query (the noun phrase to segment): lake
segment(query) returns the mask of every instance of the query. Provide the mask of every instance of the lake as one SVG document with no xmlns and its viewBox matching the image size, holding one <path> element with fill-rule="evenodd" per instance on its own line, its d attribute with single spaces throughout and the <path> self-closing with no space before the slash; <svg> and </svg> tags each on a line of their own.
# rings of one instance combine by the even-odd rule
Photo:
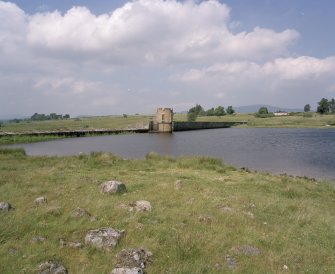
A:
<svg viewBox="0 0 335 274">
<path fill-rule="evenodd" d="M 86 153 L 97 151 L 109 152 L 127 158 L 143 158 L 148 152 L 153 151 L 163 155 L 179 156 L 184 155 L 203 155 L 221 158 L 227 163 L 240 167 L 246 167 L 250 169 L 269 172 L 278 174 L 285 173 L 293 175 L 313 177 L 320 179 L 329 179 L 335 181 L 335 129 L 293 129 L 271 128 L 228 128 L 222 129 L 176 132 L 172 134 L 129 134 L 75 138 L 64 139 L 45 142 L 19 145 L 20 147 L 24 147 L 28 155 L 47 155 L 51 156 L 76 155 L 81 152 Z"/>
</svg>

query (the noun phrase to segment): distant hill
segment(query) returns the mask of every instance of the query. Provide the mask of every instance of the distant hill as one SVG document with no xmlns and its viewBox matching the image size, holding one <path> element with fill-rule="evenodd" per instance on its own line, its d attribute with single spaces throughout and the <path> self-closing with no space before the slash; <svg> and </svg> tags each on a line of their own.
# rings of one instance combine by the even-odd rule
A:
<svg viewBox="0 0 335 274">
<path fill-rule="evenodd" d="M 258 105 L 252 105 L 236 107 L 234 108 L 236 112 L 241 113 L 253 113 L 258 111 L 260 107 L 267 107 L 268 111 L 271 112 L 281 111 L 290 112 L 300 112 L 304 110 L 302 109 L 294 109 L 281 107 L 266 105 L 256 104 Z"/>
<path fill-rule="evenodd" d="M 11 115 L 0 115 L 0 121 L 4 121 L 16 119 L 25 119 L 30 117 L 18 114 L 13 114 Z"/>
</svg>

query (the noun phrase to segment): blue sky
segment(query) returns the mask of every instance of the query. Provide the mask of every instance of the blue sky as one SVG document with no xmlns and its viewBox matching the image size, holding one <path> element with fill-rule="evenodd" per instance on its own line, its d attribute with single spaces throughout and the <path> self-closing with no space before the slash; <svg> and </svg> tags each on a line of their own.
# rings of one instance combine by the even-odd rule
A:
<svg viewBox="0 0 335 274">
<path fill-rule="evenodd" d="M 128 113 L 150 113 L 160 106 L 172 107 L 177 111 L 187 109 L 197 102 L 207 108 L 218 105 L 270 104 L 285 107 L 301 108 L 309 102 L 314 108 L 321 97 L 335 98 L 335 39 L 333 35 L 335 0 L 284 0 L 168 1 L 159 0 L 113 1 L 22 1 L 0 1 L 0 20 L 7 23 L 0 25 L 0 94 L 5 100 L 0 101 L 0 116 L 15 114 L 29 115 L 35 112 L 101 115 Z"/>
</svg>

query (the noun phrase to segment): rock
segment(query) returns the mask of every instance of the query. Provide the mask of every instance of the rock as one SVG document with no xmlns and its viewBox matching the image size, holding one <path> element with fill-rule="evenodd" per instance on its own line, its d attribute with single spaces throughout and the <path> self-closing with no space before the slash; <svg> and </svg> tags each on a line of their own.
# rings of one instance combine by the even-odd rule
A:
<svg viewBox="0 0 335 274">
<path fill-rule="evenodd" d="M 66 268 L 62 265 L 55 261 L 50 260 L 50 261 L 40 264 L 37 270 L 39 274 L 67 274 L 68 272 Z"/>
<path fill-rule="evenodd" d="M 9 254 L 12 255 L 17 255 L 18 251 L 16 248 L 9 248 L 8 251 Z"/>
<path fill-rule="evenodd" d="M 231 207 L 225 206 L 223 206 L 219 208 L 221 212 L 228 213 L 234 212 L 233 211 L 233 209 Z"/>
<path fill-rule="evenodd" d="M 138 268 L 143 269 L 145 268 L 147 264 L 151 262 L 152 253 L 146 249 L 141 247 L 140 248 L 132 249 L 125 249 L 121 251 L 117 254 L 116 259 L 117 263 L 116 264 L 117 268 L 126 268 L 131 269 Z"/>
<path fill-rule="evenodd" d="M 143 274 L 143 270 L 140 268 L 116 268 L 112 270 L 111 274 Z"/>
<path fill-rule="evenodd" d="M 97 217 L 96 216 L 92 216 L 90 219 L 91 222 L 93 222 L 97 221 Z"/>
<path fill-rule="evenodd" d="M 216 268 L 214 269 L 221 270 L 222 269 L 222 265 L 221 264 L 217 262 L 218 263 L 215 263 L 214 267 Z"/>
<path fill-rule="evenodd" d="M 252 219 L 254 218 L 254 214 L 251 212 L 243 212 L 246 216 Z"/>
<path fill-rule="evenodd" d="M 9 210 L 13 209 L 11 205 L 12 204 L 10 204 L 6 202 L 0 202 L 0 211 L 8 212 Z"/>
<path fill-rule="evenodd" d="M 144 224 L 140 223 L 137 223 L 135 227 L 137 228 L 135 229 L 142 230 L 144 229 Z"/>
<path fill-rule="evenodd" d="M 198 217 L 199 221 L 205 223 L 210 224 L 214 221 L 213 217 L 205 215 L 202 215 Z"/>
<path fill-rule="evenodd" d="M 117 204 L 116 208 L 121 209 L 129 209 L 129 206 L 125 204 L 122 203 L 118 205 Z"/>
<path fill-rule="evenodd" d="M 34 243 L 43 242 L 47 239 L 46 238 L 42 236 L 35 236 L 37 237 L 33 237 L 31 241 L 32 242 Z"/>
<path fill-rule="evenodd" d="M 181 185 L 181 180 L 176 180 L 174 184 L 175 190 L 179 191 L 181 189 L 182 183 Z"/>
<path fill-rule="evenodd" d="M 124 183 L 117 181 L 108 181 L 101 184 L 101 191 L 104 193 L 110 194 L 117 193 L 121 193 L 126 192 L 126 187 Z"/>
<path fill-rule="evenodd" d="M 75 209 L 72 213 L 73 216 L 76 217 L 83 217 L 88 216 L 86 217 L 91 217 L 91 215 L 86 209 L 82 208 L 79 208 L 79 207 Z"/>
<path fill-rule="evenodd" d="M 60 239 L 59 242 L 59 243 L 61 247 L 65 247 L 67 244 L 65 240 L 64 239 Z"/>
<path fill-rule="evenodd" d="M 46 198 L 41 196 L 41 197 L 36 198 L 34 202 L 36 206 L 37 205 L 42 205 L 47 203 L 47 199 Z"/>
<path fill-rule="evenodd" d="M 147 201 L 143 200 L 141 200 L 130 204 L 130 207 L 136 210 L 137 211 L 143 211 L 141 212 L 151 211 L 152 207 L 151 208 L 151 203 Z"/>
<path fill-rule="evenodd" d="M 108 228 L 102 228 L 88 231 L 88 232 L 85 237 L 85 244 L 93 246 L 99 249 L 109 250 L 114 248 L 118 243 L 119 239 L 121 238 L 124 231 L 119 231 L 112 228 L 106 227 Z"/>
<path fill-rule="evenodd" d="M 83 247 L 83 244 L 79 241 L 71 242 L 67 242 L 63 239 L 59 239 L 61 240 L 59 241 L 61 246 L 63 247 L 67 246 L 69 247 L 78 249 Z"/>
<path fill-rule="evenodd" d="M 80 241 L 76 241 L 74 242 L 70 242 L 69 241 L 68 246 L 72 248 L 79 249 L 83 247 L 83 245 Z"/>
<path fill-rule="evenodd" d="M 225 257 L 226 263 L 229 269 L 235 269 L 236 267 L 236 262 L 235 258 L 228 255 Z"/>
<path fill-rule="evenodd" d="M 259 249 L 253 246 L 245 245 L 246 246 L 241 246 L 238 248 L 239 252 L 245 255 L 252 256 L 258 255 L 262 252 Z"/>
<path fill-rule="evenodd" d="M 283 268 L 284 270 L 288 270 L 289 269 L 287 265 L 284 265 Z"/>
</svg>

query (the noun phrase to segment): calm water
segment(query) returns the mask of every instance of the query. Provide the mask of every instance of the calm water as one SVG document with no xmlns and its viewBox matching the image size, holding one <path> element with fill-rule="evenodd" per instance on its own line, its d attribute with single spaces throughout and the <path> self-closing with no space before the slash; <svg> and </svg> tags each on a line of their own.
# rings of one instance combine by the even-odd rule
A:
<svg viewBox="0 0 335 274">
<path fill-rule="evenodd" d="M 229 129 L 218 129 L 182 132 L 177 132 L 173 134 L 135 134 L 91 137 L 68 139 L 22 145 L 25 149 L 28 155 L 75 155 L 81 152 L 88 153 L 94 151 L 112 152 L 125 158 L 143 158 L 149 151 L 155 151 L 161 154 L 174 156 L 185 155 L 206 155 L 222 158 L 226 162 L 240 167 L 244 166 L 252 169 L 271 172 L 330 179 L 335 181 L 335 129 L 246 129 L 233 128 Z"/>
</svg>

